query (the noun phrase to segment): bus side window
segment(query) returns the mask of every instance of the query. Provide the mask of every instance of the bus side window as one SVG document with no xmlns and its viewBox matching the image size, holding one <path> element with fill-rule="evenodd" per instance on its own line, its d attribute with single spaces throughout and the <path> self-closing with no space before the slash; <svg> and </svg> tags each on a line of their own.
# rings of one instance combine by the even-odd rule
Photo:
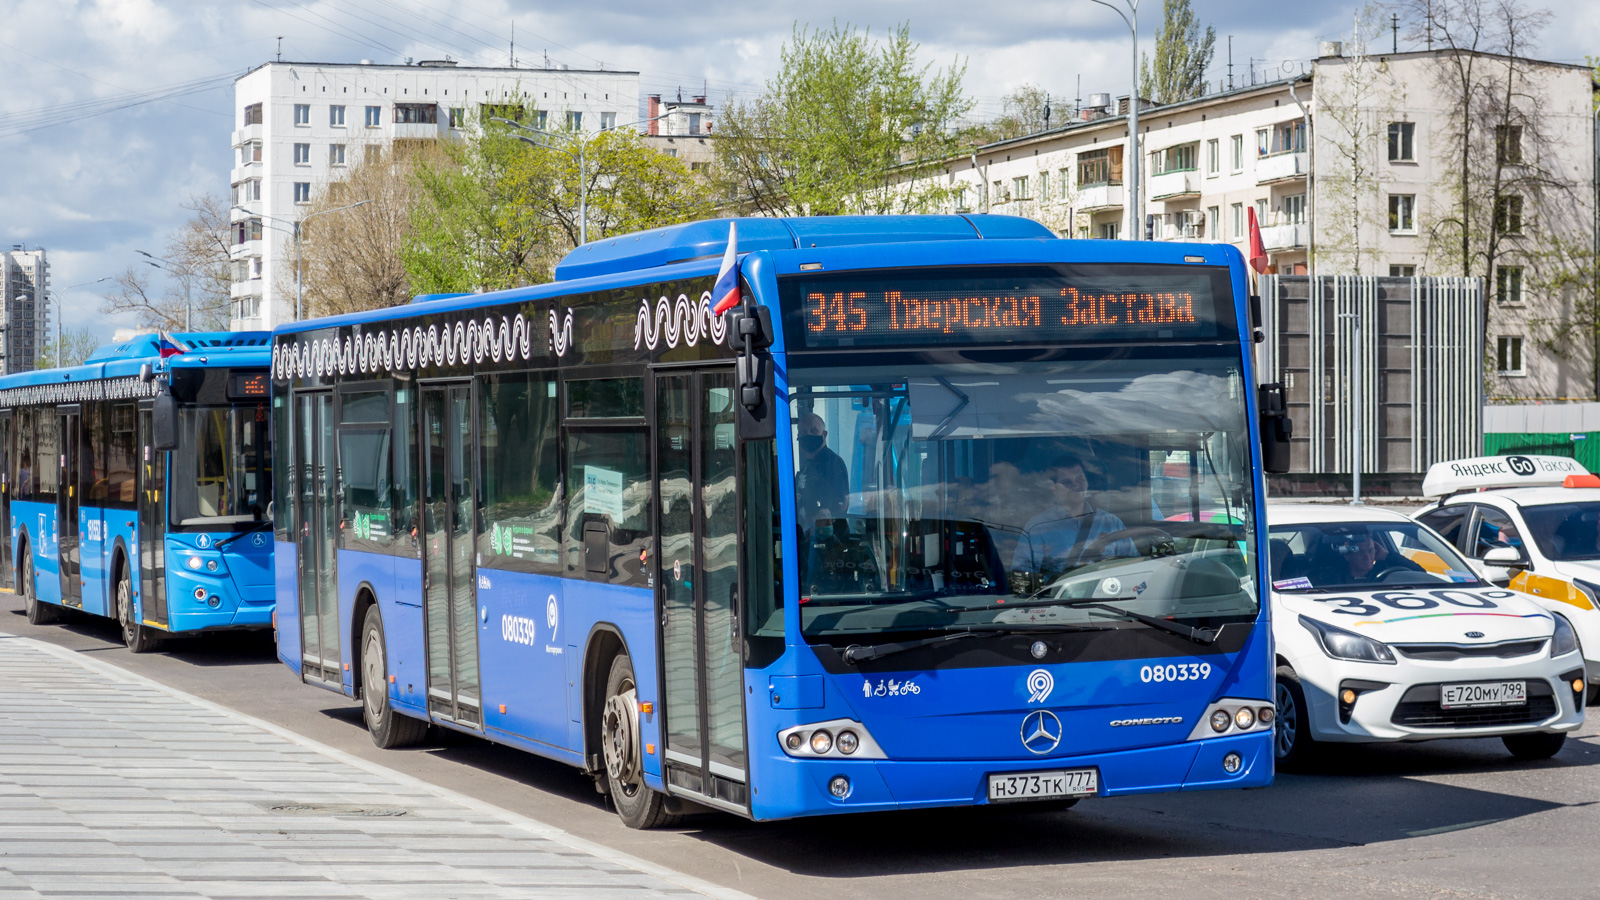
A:
<svg viewBox="0 0 1600 900">
<path fill-rule="evenodd" d="M 396 537 L 391 550 L 399 555 L 415 558 L 420 557 L 420 544 L 416 531 L 418 523 L 416 517 L 421 488 L 417 465 L 419 453 L 415 387 L 399 384 L 395 389 L 393 421 L 395 430 L 392 489 L 390 493 L 393 503 L 392 512 L 393 532 Z"/>
<path fill-rule="evenodd" d="M 648 586 L 648 551 L 651 544 L 651 485 L 648 478 L 649 448 L 644 431 L 573 432 L 567 434 L 568 509 L 566 542 L 568 575 L 616 584 L 643 587 Z M 607 535 L 601 573 L 587 575 L 592 563 L 585 558 L 586 535 L 602 531 Z"/>
</svg>

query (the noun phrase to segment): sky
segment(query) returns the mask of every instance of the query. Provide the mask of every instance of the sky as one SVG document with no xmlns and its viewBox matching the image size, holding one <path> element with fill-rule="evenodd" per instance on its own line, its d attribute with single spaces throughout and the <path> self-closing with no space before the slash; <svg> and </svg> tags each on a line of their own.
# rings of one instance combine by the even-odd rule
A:
<svg viewBox="0 0 1600 900">
<path fill-rule="evenodd" d="M 1038 84 L 1067 109 L 1078 91 L 1127 94 L 1131 80 L 1130 35 L 1121 17 L 1091 0 L 990 0 L 978 7 L 961 0 L 814 0 L 804 3 L 703 0 L 695 4 L 607 0 L 556 3 L 512 0 L 0 0 L 0 173 L 0 242 L 46 248 L 66 327 L 90 327 L 102 338 L 133 323 L 100 313 L 107 278 L 142 260 L 139 249 L 159 255 L 187 215 L 181 204 L 191 196 L 228 192 L 234 79 L 278 54 L 291 61 L 391 63 L 448 56 L 464 65 L 507 65 L 514 47 L 518 65 L 637 70 L 641 95 L 708 92 L 716 106 L 732 95 L 752 97 L 774 73 L 780 49 L 795 27 L 848 23 L 881 35 L 904 21 L 920 46 L 920 60 L 938 67 L 964 63 L 966 88 L 982 118 L 999 114 L 1002 97 L 1024 84 Z M 1347 38 L 1357 3 L 1267 0 L 1191 0 L 1198 20 L 1217 29 L 1217 50 L 1208 78 L 1225 79 L 1230 35 L 1235 80 L 1299 72 L 1317 52 L 1318 41 Z M 1600 0 L 1543 0 L 1554 17 L 1531 56 L 1577 64 L 1600 51 Z M 1161 13 L 1161 0 L 1144 0 L 1138 17 L 1141 50 L 1149 52 Z"/>
</svg>

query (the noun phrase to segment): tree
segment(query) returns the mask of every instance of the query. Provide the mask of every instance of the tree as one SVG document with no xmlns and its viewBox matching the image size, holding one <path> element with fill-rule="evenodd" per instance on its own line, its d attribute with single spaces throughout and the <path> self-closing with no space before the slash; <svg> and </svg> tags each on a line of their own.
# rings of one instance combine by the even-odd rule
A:
<svg viewBox="0 0 1600 900">
<path fill-rule="evenodd" d="M 42 369 L 80 365 L 100 346 L 101 342 L 92 329 L 86 326 L 79 328 L 62 329 L 59 339 L 60 353 L 58 362 L 57 350 L 58 342 L 55 338 L 47 342 L 39 348 L 35 369 Z"/>
<path fill-rule="evenodd" d="M 422 159 L 438 151 L 426 147 L 397 152 L 392 148 L 353 167 L 345 179 L 330 184 L 320 192 L 304 215 L 324 214 L 304 224 L 301 243 L 304 264 L 306 316 L 324 316 L 403 304 L 412 299 L 411 287 L 401 255 L 421 193 L 416 171 Z M 341 212 L 331 211 L 365 200 L 363 206 Z"/>
<path fill-rule="evenodd" d="M 1001 103 L 1001 115 L 991 122 L 962 132 L 963 142 L 968 146 L 974 147 L 989 143 L 1016 138 L 1044 131 L 1049 127 L 1052 111 L 1048 92 L 1031 83 L 1025 83 L 1003 97 Z"/>
<path fill-rule="evenodd" d="M 193 214 L 167 241 L 162 268 L 177 284 L 168 283 L 159 294 L 152 289 L 150 267 L 135 264 L 116 276 L 114 289 L 103 298 L 102 311 L 107 314 L 134 314 L 138 327 L 172 331 L 225 331 L 229 321 L 231 278 L 229 202 L 220 195 L 195 195 L 181 206 Z"/>
<path fill-rule="evenodd" d="M 867 32 L 836 24 L 828 31 L 798 27 L 781 51 L 779 71 L 753 101 L 727 103 L 719 124 L 715 170 L 724 196 L 736 211 L 772 216 L 924 212 L 941 206 L 953 193 L 942 164 L 962 146 L 954 125 L 973 105 L 961 90 L 965 66 L 958 60 L 940 72 L 917 64 L 918 45 L 911 41 L 907 24 L 897 27 L 885 42 L 874 42 Z"/>
<path fill-rule="evenodd" d="M 1147 55 L 1141 59 L 1140 95 L 1162 105 L 1202 97 L 1205 92 L 1205 74 L 1214 53 L 1215 28 L 1207 25 L 1204 35 L 1200 34 L 1199 25 L 1188 0 L 1163 0 L 1163 20 L 1157 31 L 1154 62 Z"/>
</svg>

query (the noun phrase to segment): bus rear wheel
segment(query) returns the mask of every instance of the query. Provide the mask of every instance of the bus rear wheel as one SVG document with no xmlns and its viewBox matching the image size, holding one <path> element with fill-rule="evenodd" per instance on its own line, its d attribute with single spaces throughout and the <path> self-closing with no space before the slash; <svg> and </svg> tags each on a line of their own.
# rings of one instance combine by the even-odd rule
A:
<svg viewBox="0 0 1600 900">
<path fill-rule="evenodd" d="M 60 620 L 60 611 L 56 606 L 39 601 L 37 595 L 31 556 L 22 555 L 17 570 L 17 585 L 23 596 L 27 621 L 32 625 L 45 625 L 52 624 Z M 29 549 L 25 545 L 21 548 L 23 554 L 29 553 Z"/>
<path fill-rule="evenodd" d="M 151 652 L 160 645 L 160 640 L 155 630 L 141 624 L 135 613 L 130 576 L 124 566 L 116 585 L 116 606 L 118 619 L 121 625 L 123 639 L 130 652 L 137 654 Z"/>
<path fill-rule="evenodd" d="M 665 796 L 644 784 L 636 679 L 628 654 L 619 654 L 613 661 L 607 681 L 601 720 L 601 740 L 608 794 L 625 825 L 638 830 L 674 826 L 681 817 L 665 812 Z"/>
<path fill-rule="evenodd" d="M 414 745 L 426 736 L 429 726 L 427 722 L 397 713 L 390 704 L 387 690 L 388 678 L 386 659 L 386 647 L 380 610 L 375 604 L 368 608 L 365 618 L 361 656 L 363 705 L 365 722 L 375 745 L 381 749 L 391 749 Z"/>
</svg>

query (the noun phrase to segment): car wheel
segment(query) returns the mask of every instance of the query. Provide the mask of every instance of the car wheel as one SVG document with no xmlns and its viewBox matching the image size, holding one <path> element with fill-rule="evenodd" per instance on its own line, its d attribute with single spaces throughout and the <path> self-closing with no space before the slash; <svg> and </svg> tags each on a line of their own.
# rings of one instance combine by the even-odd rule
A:
<svg viewBox="0 0 1600 900">
<path fill-rule="evenodd" d="M 1508 735 L 1502 737 L 1503 743 L 1515 758 L 1528 761 L 1549 759 L 1558 753 L 1564 745 L 1567 735 L 1563 732 L 1550 733 L 1546 732 L 1534 732 Z"/>
<path fill-rule="evenodd" d="M 141 624 L 135 615 L 130 578 L 125 567 L 116 585 L 116 612 L 122 631 L 122 636 L 130 652 L 137 654 L 151 652 L 159 646 L 160 642 L 155 630 Z"/>
<path fill-rule="evenodd" d="M 379 607 L 374 605 L 368 608 L 365 618 L 361 656 L 364 719 L 374 744 L 382 749 L 391 749 L 413 745 L 423 740 L 429 729 L 429 722 L 400 714 L 389 703 L 386 646 Z"/>
<path fill-rule="evenodd" d="M 1287 666 L 1280 666 L 1276 671 L 1275 697 L 1276 709 L 1274 744 L 1274 754 L 1278 766 L 1288 772 L 1307 766 L 1317 752 L 1316 742 L 1311 733 L 1308 707 L 1301 682 L 1294 670 Z"/>
<path fill-rule="evenodd" d="M 25 557 L 20 560 L 17 571 L 17 583 L 24 600 L 27 621 L 33 625 L 42 625 L 53 624 L 61 619 L 61 609 L 52 604 L 45 603 L 37 597 L 33 568 L 30 557 Z"/>
<path fill-rule="evenodd" d="M 601 721 L 601 741 L 607 791 L 620 817 L 627 826 L 637 830 L 675 826 L 681 817 L 665 812 L 665 796 L 644 784 L 641 739 L 639 730 L 637 686 L 628 654 L 619 654 L 613 661 L 607 681 Z"/>
</svg>

